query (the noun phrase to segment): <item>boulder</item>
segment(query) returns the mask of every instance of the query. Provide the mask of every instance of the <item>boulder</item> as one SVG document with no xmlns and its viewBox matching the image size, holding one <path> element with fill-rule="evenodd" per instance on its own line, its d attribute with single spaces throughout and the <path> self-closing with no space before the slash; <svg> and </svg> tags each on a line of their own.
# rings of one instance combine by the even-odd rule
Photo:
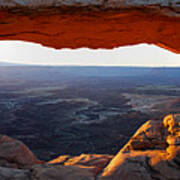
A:
<svg viewBox="0 0 180 180">
<path fill-rule="evenodd" d="M 4 135 L 0 135 L 0 166 L 4 167 L 21 168 L 28 168 L 36 164 L 41 164 L 42 162 L 35 157 L 28 147 L 21 142 L 19 141 Z"/>
</svg>

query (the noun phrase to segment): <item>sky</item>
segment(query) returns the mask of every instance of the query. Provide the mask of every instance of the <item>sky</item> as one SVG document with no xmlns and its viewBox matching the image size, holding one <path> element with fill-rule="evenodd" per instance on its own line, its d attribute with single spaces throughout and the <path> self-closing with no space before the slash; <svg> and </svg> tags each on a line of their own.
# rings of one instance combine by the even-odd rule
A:
<svg viewBox="0 0 180 180">
<path fill-rule="evenodd" d="M 18 41 L 0 41 L 0 62 L 18 63 L 22 64 L 45 65 L 60 65 L 93 66 L 149 66 L 153 67 L 166 66 L 176 66 L 180 67 L 180 54 L 176 54 L 169 51 L 161 48 L 154 45 L 141 44 L 133 46 L 128 46 L 117 48 L 110 50 L 101 49 L 97 50 L 92 50 L 85 48 L 78 49 L 74 50 L 67 49 L 57 50 L 50 48 L 44 47 L 39 44 L 30 43 L 26 42 Z"/>
</svg>

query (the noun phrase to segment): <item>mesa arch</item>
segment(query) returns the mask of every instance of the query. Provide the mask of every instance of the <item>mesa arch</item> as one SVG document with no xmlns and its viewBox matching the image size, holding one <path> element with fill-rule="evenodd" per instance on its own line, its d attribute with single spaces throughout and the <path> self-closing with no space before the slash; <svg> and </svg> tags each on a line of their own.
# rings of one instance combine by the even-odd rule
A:
<svg viewBox="0 0 180 180">
<path fill-rule="evenodd" d="M 39 43 L 45 46 L 53 47 L 57 49 L 66 48 L 75 48 L 86 47 L 95 49 L 100 48 L 110 49 L 121 46 L 143 43 L 154 44 L 172 51 L 176 53 L 180 53 L 180 0 L 0 0 L 0 40 L 21 40 Z"/>
<path fill-rule="evenodd" d="M 72 48 L 86 47 L 93 48 L 112 48 L 120 46 L 143 43 L 155 44 L 180 54 L 180 0 L 0 0 L 0 40 L 21 40 L 34 42 L 59 49 L 67 47 Z M 47 179 L 54 180 L 58 179 L 67 180 L 115 180 L 120 179 L 133 180 L 152 180 L 156 179 L 163 180 L 179 180 L 180 174 L 179 170 L 180 166 L 180 115 L 169 115 L 162 121 L 149 121 L 140 128 L 127 144 L 115 157 L 96 155 L 83 155 L 79 157 L 61 157 L 43 165 L 29 150 L 29 149 L 20 142 L 5 136 L 0 136 L 1 155 L 0 164 L 0 175 L 1 179 L 28 180 L 42 180 Z M 28 169 L 21 169 L 23 164 Z M 111 162 L 106 166 L 111 158 L 113 158 Z"/>
</svg>

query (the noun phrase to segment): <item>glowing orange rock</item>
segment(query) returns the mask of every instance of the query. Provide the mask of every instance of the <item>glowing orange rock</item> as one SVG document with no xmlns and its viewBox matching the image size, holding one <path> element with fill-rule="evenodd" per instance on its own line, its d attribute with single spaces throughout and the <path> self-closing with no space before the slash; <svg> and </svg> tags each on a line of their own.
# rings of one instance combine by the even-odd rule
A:
<svg viewBox="0 0 180 180">
<path fill-rule="evenodd" d="M 28 1 L 30 0 L 0 0 L 0 40 L 20 40 L 29 41 L 52 47 L 59 49 L 64 48 L 73 48 L 87 47 L 96 49 L 97 48 L 104 48 L 111 49 L 116 47 L 141 43 L 155 44 L 162 47 L 177 53 L 180 53 L 180 0 L 131 0 L 94 0 L 90 1 L 84 0 L 56 0 L 52 1 L 34 0 Z"/>
<path fill-rule="evenodd" d="M 57 158 L 49 162 L 49 164 L 60 164 L 66 166 L 71 166 L 78 165 L 92 169 L 92 171 L 94 175 L 95 176 L 102 171 L 109 162 L 113 157 L 112 155 L 100 154 L 80 154 L 82 155 L 73 157 L 65 155 L 66 156 L 60 156 Z"/>
<path fill-rule="evenodd" d="M 179 172 L 180 164 L 180 145 L 179 141 L 180 123 L 180 114 L 166 116 L 163 122 L 159 121 L 149 121 L 142 126 L 135 134 L 125 146 L 112 160 L 109 164 L 104 170 L 102 174 L 98 180 L 125 180 L 141 180 L 145 179 L 150 180 L 156 179 L 163 180 L 178 180 L 180 176 L 180 170 Z"/>
</svg>

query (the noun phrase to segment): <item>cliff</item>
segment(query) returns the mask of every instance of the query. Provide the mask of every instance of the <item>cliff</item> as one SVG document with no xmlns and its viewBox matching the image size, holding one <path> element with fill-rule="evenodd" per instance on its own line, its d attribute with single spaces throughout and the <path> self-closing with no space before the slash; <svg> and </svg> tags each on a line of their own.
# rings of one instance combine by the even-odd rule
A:
<svg viewBox="0 0 180 180">
<path fill-rule="evenodd" d="M 3 180 L 9 179 L 18 180 L 46 180 L 44 179 L 53 180 L 112 180 L 152 180 L 156 179 L 161 180 L 179 180 L 180 174 L 180 115 L 178 114 L 166 116 L 163 121 L 159 120 L 152 120 L 148 121 L 140 127 L 134 135 L 115 157 L 109 155 L 83 154 L 76 157 L 72 157 L 68 155 L 59 156 L 58 158 L 48 162 L 40 162 L 24 144 L 14 139 L 12 139 L 6 136 L 0 136 L 0 179 Z"/>
</svg>

